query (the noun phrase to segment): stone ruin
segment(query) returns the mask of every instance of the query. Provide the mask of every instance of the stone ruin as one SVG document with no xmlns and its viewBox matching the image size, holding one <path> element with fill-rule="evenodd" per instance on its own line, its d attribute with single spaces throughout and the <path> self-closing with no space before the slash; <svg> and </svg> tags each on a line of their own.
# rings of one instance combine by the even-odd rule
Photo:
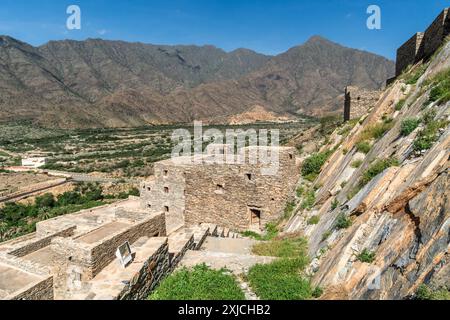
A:
<svg viewBox="0 0 450 320">
<path fill-rule="evenodd" d="M 379 99 L 381 94 L 381 91 L 363 89 L 356 87 L 352 86 L 348 86 L 345 88 L 344 101 L 344 121 L 348 121 L 354 119 L 358 119 L 367 114 L 369 109 L 374 106 Z"/>
<path fill-rule="evenodd" d="M 164 277 L 174 270 L 188 250 L 199 250 L 207 236 L 221 236 L 238 237 L 238 231 L 250 229 L 259 231 L 265 223 L 279 219 L 297 181 L 299 171 L 294 148 L 276 147 L 265 151 L 279 152 L 279 167 L 275 175 L 261 175 L 262 164 L 244 164 L 206 163 L 194 165 L 168 160 L 155 164 L 155 176 L 153 180 L 143 183 L 141 197 L 134 197 L 109 205 L 62 216 L 37 223 L 36 232 L 0 244 L 0 299 L 17 300 L 88 300 L 145 299 Z M 116 249 L 126 243 L 131 245 L 133 260 L 125 269 L 116 258 Z M 206 155 L 203 160 L 212 158 Z M 246 152 L 250 152 L 251 148 L 246 148 Z"/>
<path fill-rule="evenodd" d="M 430 58 L 442 44 L 450 33 L 450 8 L 445 8 L 425 31 L 426 32 L 418 32 L 407 41 L 397 50 L 396 67 L 396 78 L 409 66 Z M 388 82 L 392 82 L 392 78 L 391 80 Z"/>
</svg>

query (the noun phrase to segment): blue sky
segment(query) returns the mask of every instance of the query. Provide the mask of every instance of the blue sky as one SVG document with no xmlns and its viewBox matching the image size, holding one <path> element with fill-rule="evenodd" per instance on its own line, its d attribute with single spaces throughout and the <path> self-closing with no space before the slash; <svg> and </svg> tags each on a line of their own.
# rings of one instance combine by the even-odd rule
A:
<svg viewBox="0 0 450 320">
<path fill-rule="evenodd" d="M 396 48 L 416 32 L 424 29 L 444 7 L 450 6 L 450 0 L 308 0 L 145 0 L 1 0 L 0 9 L 0 34 L 6 34 L 34 45 L 40 45 L 50 40 L 98 38 L 160 44 L 194 44 L 198 45 L 211 44 L 229 51 L 243 47 L 267 54 L 277 54 L 304 42 L 313 35 L 319 35 L 347 46 L 372 52 L 394 59 Z M 71 4 L 79 5 L 82 13 L 82 29 L 68 31 L 65 26 L 67 18 L 66 9 Z M 366 26 L 367 15 L 366 10 L 371 3 L 380 6 L 382 14 L 382 30 L 369 30 Z"/>
</svg>

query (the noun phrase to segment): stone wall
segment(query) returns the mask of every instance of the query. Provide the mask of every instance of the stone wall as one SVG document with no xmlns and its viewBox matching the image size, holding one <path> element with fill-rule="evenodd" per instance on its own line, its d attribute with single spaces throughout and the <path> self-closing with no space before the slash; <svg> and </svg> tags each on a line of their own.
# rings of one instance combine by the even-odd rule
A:
<svg viewBox="0 0 450 320">
<path fill-rule="evenodd" d="M 402 72 L 404 70 L 410 65 L 416 64 L 417 57 L 423 56 L 423 50 L 422 41 L 425 33 L 420 32 L 417 33 L 406 42 L 397 50 L 396 67 L 396 76 L 399 76 Z"/>
<path fill-rule="evenodd" d="M 442 44 L 444 40 L 450 33 L 450 20 L 449 9 L 446 7 L 432 23 L 425 32 L 419 32 L 402 45 L 397 51 L 396 66 L 396 76 L 399 76 L 409 65 L 413 65 L 424 59 L 429 59 Z"/>
<path fill-rule="evenodd" d="M 152 215 L 145 220 L 110 234 L 93 243 L 85 243 L 81 240 L 84 235 L 74 239 L 60 238 L 53 239 L 51 246 L 53 252 L 55 256 L 59 261 L 55 266 L 53 272 L 55 275 L 55 295 L 59 299 L 63 299 L 75 292 L 85 290 L 85 284 L 99 273 L 116 258 L 115 253 L 118 247 L 127 241 L 132 244 L 140 238 L 145 237 L 166 236 L 166 231 L 164 215 L 162 213 Z"/>
<path fill-rule="evenodd" d="M 347 121 L 353 119 L 358 119 L 367 114 L 369 109 L 375 105 L 379 99 L 382 91 L 373 91 L 359 88 L 357 87 L 349 86 L 345 88 L 344 116 L 344 120 Z"/>
<path fill-rule="evenodd" d="M 63 237 L 63 238 L 72 236 L 77 226 L 72 226 L 64 230 L 48 236 L 42 238 L 32 239 L 27 241 L 18 248 L 13 250 L 9 252 L 9 254 L 18 257 L 22 257 L 41 249 L 50 245 L 52 240 L 57 237 Z"/>
<path fill-rule="evenodd" d="M 18 293 L 15 293 L 13 296 L 7 297 L 7 300 L 31 300 L 35 301 L 48 300 L 54 300 L 53 289 L 53 277 L 51 276 L 42 281 L 27 288 Z"/>
</svg>

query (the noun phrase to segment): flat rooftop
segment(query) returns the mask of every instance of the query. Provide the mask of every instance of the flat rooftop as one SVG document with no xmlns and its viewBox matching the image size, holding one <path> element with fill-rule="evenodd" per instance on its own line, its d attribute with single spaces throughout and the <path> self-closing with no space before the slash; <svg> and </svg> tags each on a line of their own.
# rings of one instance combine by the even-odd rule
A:
<svg viewBox="0 0 450 320">
<path fill-rule="evenodd" d="M 131 226 L 132 225 L 127 223 L 121 222 L 111 222 L 95 230 L 90 232 L 87 234 L 76 239 L 78 241 L 84 243 L 90 244 L 95 243 L 118 231 L 126 229 L 126 228 Z"/>
<path fill-rule="evenodd" d="M 30 274 L 13 267 L 0 263 L 0 299 L 5 298 L 5 297 L 42 280 L 41 278 L 35 275 Z"/>
</svg>

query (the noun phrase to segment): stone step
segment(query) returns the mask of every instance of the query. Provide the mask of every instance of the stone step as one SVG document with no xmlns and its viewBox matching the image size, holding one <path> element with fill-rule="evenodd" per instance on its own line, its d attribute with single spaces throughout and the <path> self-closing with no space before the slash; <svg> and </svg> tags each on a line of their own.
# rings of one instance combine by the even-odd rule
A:
<svg viewBox="0 0 450 320">
<path fill-rule="evenodd" d="M 218 227 L 217 230 L 217 235 L 218 237 L 222 237 L 223 239 L 224 235 L 224 228 L 222 227 Z"/>
<path fill-rule="evenodd" d="M 170 235 L 168 238 L 168 248 L 170 260 L 170 269 L 173 271 L 184 256 L 187 251 L 191 249 L 195 249 L 194 234 L 190 231 L 186 230 L 183 228 Z"/>
<path fill-rule="evenodd" d="M 188 232 L 189 232 L 193 233 L 194 237 L 194 241 L 195 245 L 194 250 L 199 250 L 206 238 L 209 234 L 210 227 L 206 225 L 199 225 L 197 226 L 187 227 L 184 229 Z"/>
<path fill-rule="evenodd" d="M 224 228 L 224 233 L 223 237 L 228 238 L 230 233 L 230 229 L 228 228 Z"/>
<path fill-rule="evenodd" d="M 209 236 L 218 236 L 218 228 L 216 224 L 208 223 L 201 223 L 200 226 L 209 229 Z"/>
</svg>

